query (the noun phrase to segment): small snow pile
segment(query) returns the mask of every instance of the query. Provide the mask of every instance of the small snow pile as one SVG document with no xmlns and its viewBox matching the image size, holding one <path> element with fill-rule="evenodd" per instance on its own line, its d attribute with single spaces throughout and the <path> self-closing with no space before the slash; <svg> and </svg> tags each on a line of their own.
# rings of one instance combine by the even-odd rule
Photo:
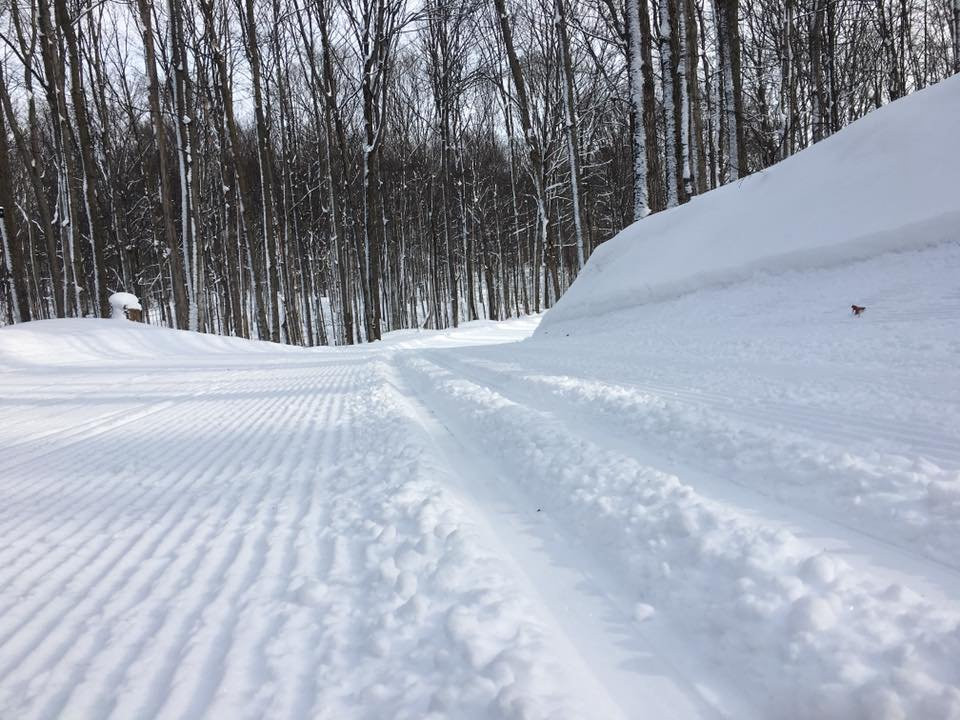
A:
<svg viewBox="0 0 960 720">
<path fill-rule="evenodd" d="M 960 116 L 960 76 L 956 76 L 881 108 L 831 137 L 773 167 L 693 199 L 690 203 L 636 222 L 596 250 L 574 284 L 546 316 L 540 331 L 565 321 L 592 316 L 665 299 L 710 286 L 745 280 L 759 272 L 778 272 L 826 267 L 854 260 L 868 259 L 885 252 L 926 247 L 960 237 L 960 195 L 957 191 L 960 148 L 957 120 Z"/>
<path fill-rule="evenodd" d="M 116 292 L 111 295 L 108 300 L 111 308 L 111 318 L 120 320 L 129 319 L 126 311 L 131 310 L 142 311 L 142 306 L 140 305 L 138 297 L 130 293 L 124 292 Z"/>
<path fill-rule="evenodd" d="M 224 356 L 247 356 L 252 353 L 281 353 L 295 355 L 305 353 L 303 348 L 260 341 L 164 328 L 137 322 L 118 323 L 111 319 L 84 318 L 40 320 L 0 327 L 0 371 L 19 369 L 32 365 L 68 365 L 74 363 L 95 363 L 101 365 L 124 365 L 145 360 L 154 361 L 160 358 L 198 358 L 201 363 L 222 364 Z M 315 354 L 323 349 L 311 349 Z"/>
</svg>

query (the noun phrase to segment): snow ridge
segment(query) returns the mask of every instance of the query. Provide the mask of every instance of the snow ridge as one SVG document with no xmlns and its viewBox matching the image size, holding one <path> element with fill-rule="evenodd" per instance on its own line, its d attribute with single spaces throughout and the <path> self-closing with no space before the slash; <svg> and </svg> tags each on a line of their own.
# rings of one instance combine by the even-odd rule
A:
<svg viewBox="0 0 960 720">
<path fill-rule="evenodd" d="M 667 299 L 703 288 L 748 280 L 761 272 L 781 272 L 831 267 L 897 250 L 915 250 L 955 239 L 960 219 L 956 168 L 960 166 L 960 136 L 956 131 L 956 119 L 960 114 L 960 76 L 955 76 L 883 107 L 828 138 L 774 166 L 695 198 L 690 203 L 644 218 L 596 249 L 585 269 L 544 320 L 543 328 Z"/>
</svg>

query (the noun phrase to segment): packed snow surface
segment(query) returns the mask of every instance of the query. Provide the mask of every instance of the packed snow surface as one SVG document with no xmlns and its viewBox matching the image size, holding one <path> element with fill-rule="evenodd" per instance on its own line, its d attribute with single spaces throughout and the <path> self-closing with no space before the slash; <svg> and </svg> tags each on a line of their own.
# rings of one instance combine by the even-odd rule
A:
<svg viewBox="0 0 960 720">
<path fill-rule="evenodd" d="M 783 205 L 723 210 L 740 202 L 732 188 L 645 221 L 612 244 L 598 251 L 566 300 L 542 319 L 472 323 L 452 332 L 396 332 L 372 347 L 306 350 L 106 320 L 45 321 L 0 328 L 0 718 L 206 718 L 690 720 L 958 720 L 960 708 L 960 228 L 949 226 L 942 167 L 927 153 L 929 198 L 871 154 L 928 152 L 917 137 L 956 118 L 957 80 L 871 116 L 830 142 L 858 183 L 895 183 L 909 203 L 877 189 L 876 224 L 859 215 L 866 201 L 835 205 L 834 245 L 820 253 L 807 234 L 827 227 L 818 212 L 834 200 L 816 184 L 841 180 L 811 176 L 805 189 L 784 167 L 752 180 L 757 198 L 767 183 L 812 196 L 806 221 L 791 214 L 775 227 L 768 214 L 793 212 Z M 746 228 L 730 259 L 720 251 L 680 272 L 704 228 L 731 229 L 738 214 Z M 892 144 L 882 118 L 911 126 L 903 145 Z M 824 163 L 819 144 L 791 167 Z M 663 230 L 662 259 L 644 233 Z M 938 155 L 951 146 L 933 133 Z"/>
</svg>

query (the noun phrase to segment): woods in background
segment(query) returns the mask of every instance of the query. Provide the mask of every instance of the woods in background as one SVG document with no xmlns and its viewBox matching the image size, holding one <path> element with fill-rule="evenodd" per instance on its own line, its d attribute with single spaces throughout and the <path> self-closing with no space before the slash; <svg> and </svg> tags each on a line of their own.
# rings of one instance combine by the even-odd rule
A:
<svg viewBox="0 0 960 720">
<path fill-rule="evenodd" d="M 960 0 L 118 0 L 3 0 L 0 4 L 0 254 L 0 312 L 7 323 L 53 317 L 108 316 L 108 294 L 119 289 L 139 295 L 149 321 L 174 327 L 308 345 L 362 343 L 401 327 L 448 327 L 477 318 L 499 319 L 550 308 L 598 245 L 631 222 L 775 163 L 828 136 L 875 108 L 960 71 Z"/>
</svg>

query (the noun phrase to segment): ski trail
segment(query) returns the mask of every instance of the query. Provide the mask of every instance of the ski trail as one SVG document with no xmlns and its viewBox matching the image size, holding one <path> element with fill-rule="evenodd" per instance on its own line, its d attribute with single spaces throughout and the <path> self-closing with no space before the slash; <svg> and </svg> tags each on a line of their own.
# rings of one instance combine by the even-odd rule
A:
<svg viewBox="0 0 960 720">
<path fill-rule="evenodd" d="M 0 441 L 8 451 L 0 477 L 0 718 L 245 718 L 345 720 L 613 720 L 617 718 L 798 718 L 951 717 L 959 706 L 960 570 L 956 565 L 957 391 L 911 374 L 927 350 L 906 345 L 876 373 L 860 373 L 851 361 L 876 333 L 869 321 L 830 329 L 829 363 L 792 361 L 791 331 L 771 320 L 757 346 L 748 333 L 711 346 L 716 356 L 697 356 L 705 341 L 686 325 L 672 334 L 641 333 L 623 355 L 592 347 L 591 338 L 549 338 L 492 347 L 531 331 L 537 319 L 437 333 L 400 333 L 375 346 L 300 353 L 238 342 L 226 353 L 215 338 L 122 327 L 145 344 L 100 362 L 71 362 L 28 343 L 42 360 L 3 376 Z M 160 337 L 168 343 L 156 358 L 144 355 Z M 664 328 L 673 309 L 656 311 Z"/>
<path fill-rule="evenodd" d="M 945 435 L 937 446 L 911 441 L 925 430 L 879 422 L 869 444 L 856 442 L 857 433 L 849 432 L 826 411 L 800 410 L 801 423 L 795 420 L 793 410 L 765 402 L 756 404 L 733 396 L 706 392 L 704 402 L 697 402 L 698 393 L 661 384 L 613 383 L 593 377 L 552 371 L 539 362 L 520 366 L 448 352 L 429 354 L 430 359 L 455 372 L 492 386 L 521 403 L 543 408 L 560 417 L 572 417 L 572 408 L 591 423 L 578 422 L 578 432 L 592 433 L 604 443 L 619 436 L 621 449 L 626 446 L 665 467 L 700 468 L 712 478 L 710 492 L 724 492 L 723 486 L 737 485 L 736 495 L 793 508 L 848 531 L 896 548 L 901 556 L 917 558 L 931 568 L 933 563 L 956 573 L 958 547 L 950 505 L 937 501 L 938 484 L 917 481 L 918 469 L 935 467 L 947 482 L 957 466 L 951 460 L 953 446 Z M 824 477 L 836 478 L 834 485 L 824 484 L 825 492 L 812 495 L 804 491 L 812 480 Z M 874 531 L 879 523 L 885 528 L 883 538 Z M 916 522 L 921 510 L 925 515 L 924 526 Z M 798 516 L 793 523 L 805 524 Z M 940 434 L 930 430 L 931 439 Z"/>
<path fill-rule="evenodd" d="M 102 607 L 109 597 L 111 603 L 125 596 L 127 586 L 155 554 L 159 546 L 171 533 L 184 527 L 184 521 L 192 514 L 188 505 L 193 492 L 204 478 L 204 462 L 200 459 L 207 455 L 209 465 L 216 462 L 218 456 L 209 454 L 202 445 L 192 445 L 192 452 L 181 459 L 189 464 L 197 463 L 198 474 L 194 475 L 188 485 L 165 484 L 165 477 L 170 475 L 170 469 L 162 468 L 159 478 L 146 478 L 147 485 L 155 485 L 160 493 L 172 501 L 156 515 L 159 521 L 169 517 L 171 524 L 155 523 L 147 533 L 138 534 L 133 532 L 137 518 L 128 505 L 137 505 L 136 500 L 123 500 L 117 505 L 114 497 L 106 496 L 113 502 L 102 509 L 113 508 L 117 514 L 96 512 L 100 507 L 91 508 L 90 517 L 105 517 L 103 524 L 92 533 L 82 527 L 67 527 L 64 535 L 73 539 L 89 537 L 79 545 L 80 553 L 95 539 L 103 538 L 102 543 L 92 549 L 88 557 L 95 558 L 93 567 L 101 566 L 99 570 L 91 573 L 91 567 L 81 554 L 75 568 L 64 575 L 62 566 L 45 569 L 42 574 L 25 592 L 41 592 L 52 600 L 47 606 L 36 607 L 26 622 L 12 631 L 2 642 L 7 650 L 21 643 L 29 654 L 29 662 L 17 666 L 18 674 L 27 676 L 39 674 L 42 667 L 51 672 L 57 667 L 45 659 L 56 657 L 69 663 L 70 657 L 63 658 L 63 649 L 70 647 L 73 654 L 79 651 L 74 643 L 79 634 L 63 636 L 64 621 L 70 623 L 72 617 L 82 617 L 87 608 Z M 61 618 L 65 587 L 82 599 L 80 604 L 72 607 L 66 618 Z M 45 653 L 31 637 L 43 637 L 47 643 L 55 637 L 61 640 L 60 645 Z M 45 589 L 39 584 L 48 579 L 59 582 L 59 590 Z M 84 584 L 72 588 L 73 578 L 84 575 Z M 209 507 L 216 508 L 223 498 L 214 494 Z M 130 538 L 126 544 L 115 542 L 117 536 Z M 130 525 L 116 526 L 117 519 L 127 520 Z M 156 507 L 155 500 L 149 498 L 143 505 Z M 184 536 L 191 539 L 190 525 L 186 525 Z M 40 622 L 46 623 L 31 635 L 30 628 L 36 628 Z M 49 631 L 58 626 L 61 632 L 53 634 Z M 117 438 L 116 442 L 123 444 L 125 438 Z M 124 609 L 137 605 L 135 600 Z M 66 509 L 54 508 L 55 513 Z M 101 643 L 107 639 L 102 637 L 97 640 Z"/>
<path fill-rule="evenodd" d="M 608 720 L 618 712 L 601 690 L 568 681 L 568 666 L 552 657 L 554 625 L 545 622 L 515 575 L 503 571 L 505 547 L 492 552 L 469 508 L 450 492 L 435 451 L 379 374 L 379 353 L 348 351 L 278 362 L 238 355 L 213 374 L 189 356 L 173 360 L 184 383 L 151 386 L 147 404 L 134 393 L 113 395 L 109 403 L 126 405 L 135 422 L 114 407 L 76 424 L 67 416 L 38 438 L 35 425 L 22 429 L 16 464 L 4 468 L 0 528 L 0 716 L 23 718 L 201 718 L 205 717 L 344 718 L 549 718 Z M 96 377 L 116 385 L 131 381 L 136 370 L 119 369 Z M 44 412 L 56 416 L 57 394 L 52 387 Z M 16 401 L 25 406 L 35 398 L 30 388 Z M 73 390 L 68 390 L 63 407 L 74 407 Z"/>
<path fill-rule="evenodd" d="M 708 498 L 737 508 L 738 513 L 752 515 L 785 528 L 812 544 L 843 557 L 852 565 L 874 576 L 888 576 L 890 582 L 901 582 L 942 604 L 951 604 L 960 594 L 960 571 L 955 566 L 930 557 L 908 545 L 900 545 L 832 515 L 822 515 L 764 493 L 752 486 L 674 457 L 668 458 L 651 447 L 649 441 L 634 434 L 622 415 L 608 416 L 594 394 L 589 402 L 572 402 L 568 396 L 553 393 L 549 375 L 511 372 L 450 353 L 430 353 L 430 359 L 449 371 L 494 389 L 519 404 L 545 413 L 570 427 L 573 407 L 577 412 L 575 426 L 577 435 L 609 450 L 676 474 Z M 537 391 L 540 385 L 547 387 L 547 392 Z"/>
<path fill-rule="evenodd" d="M 461 423 L 467 436 L 503 462 L 512 483 L 523 488 L 528 501 L 554 514 L 588 551 L 589 567 L 605 565 L 626 581 L 622 587 L 658 610 L 651 627 L 674 626 L 680 636 L 679 648 L 701 646 L 723 669 L 721 686 L 736 687 L 740 676 L 765 717 L 783 694 L 806 693 L 811 703 L 819 702 L 817 686 L 840 674 L 846 657 L 857 656 L 868 662 L 889 662 L 903 635 L 918 648 L 936 638 L 920 662 L 932 668 L 948 646 L 960 652 L 953 629 L 960 615 L 955 602 L 937 592 L 926 598 L 868 560 L 859 567 L 824 549 L 816 536 L 794 534 L 756 510 L 701 494 L 684 480 L 646 463 L 581 429 L 582 422 L 572 423 L 569 412 L 557 416 L 503 396 L 488 383 L 468 380 L 461 373 L 444 370 L 423 354 L 403 356 L 401 364 L 410 377 L 420 378 L 414 387 L 451 421 Z M 757 658 L 794 654 L 791 673 L 779 674 Z M 952 672 L 941 666 L 936 687 L 946 694 L 953 683 Z M 736 616 L 742 628 L 736 636 L 715 637 Z M 815 646 L 805 649 L 796 643 L 811 629 L 817 630 Z M 737 658 L 737 674 L 723 663 L 728 654 Z M 895 634 L 877 634 L 876 627 L 898 627 Z M 793 673 L 806 678 L 801 689 L 792 684 Z M 900 658 L 904 674 L 914 660 Z M 858 693 L 871 693 L 865 680 Z M 910 626 L 901 623 L 909 615 Z"/>
<path fill-rule="evenodd" d="M 72 635 L 62 633 L 71 617 L 82 617 L 86 607 L 99 607 L 102 614 L 123 617 L 150 593 L 152 583 L 166 572 L 165 563 L 149 562 L 173 538 L 191 541 L 202 516 L 197 514 L 196 497 L 191 497 L 202 481 L 210 479 L 207 470 L 221 459 L 202 445 L 188 444 L 190 452 L 179 459 L 192 467 L 195 475 L 180 476 L 187 484 L 178 481 L 162 463 L 177 435 L 175 425 L 184 419 L 174 415 L 167 424 L 160 424 L 144 460 L 157 462 L 158 474 L 142 478 L 143 492 L 117 494 L 108 482 L 102 495 L 93 494 L 88 505 L 71 505 L 68 498 L 60 503 L 33 503 L 34 513 L 22 515 L 37 520 L 36 510 L 51 517 L 66 516 L 65 523 L 49 523 L 57 535 L 39 540 L 78 548 L 68 559 L 70 566 L 54 564 L 57 554 L 48 554 L 40 566 L 20 564 L 15 575 L 4 578 L 6 583 L 17 582 L 26 595 L 40 594 L 48 600 L 31 608 L 31 613 L 18 625 L 13 625 L 2 638 L 6 658 L 13 652 L 10 662 L 0 668 L 5 686 L 18 687 L 16 677 L 6 677 L 16 665 L 18 676 L 29 677 L 56 670 L 59 663 L 85 665 L 74 656 L 92 655 L 110 639 L 103 631 L 89 644 L 76 644 L 79 629 Z M 138 518 L 133 510 L 138 506 L 151 508 L 159 521 L 170 517 L 171 523 L 155 522 L 146 533 L 132 533 Z M 77 467 L 69 442 L 51 451 L 70 458 L 59 472 L 93 472 L 94 465 Z M 224 408 L 214 405 L 211 418 L 226 431 L 227 449 L 239 449 L 239 444 L 232 441 L 229 421 L 224 427 Z M 66 698 L 67 691 L 51 692 L 45 715 L 55 714 Z M 120 436 L 107 439 L 105 453 L 108 458 L 115 445 L 119 454 L 130 439 Z M 83 599 L 63 617 L 64 589 Z M 232 506 L 219 492 L 209 496 L 209 509 Z M 55 479 L 46 495 L 62 494 Z M 69 689 L 75 676 L 62 676 L 63 687 Z M 78 524 L 72 520 L 76 515 L 89 518 L 87 524 Z M 157 509 L 157 500 L 165 497 L 173 501 Z M 26 536 L 24 544 L 33 544 L 37 539 Z M 82 572 L 84 584 L 73 584 Z M 7 608 L 6 618 L 9 622 L 14 608 Z M 233 418 L 244 418 L 243 407 Z M 125 544 L 116 540 L 125 536 L 130 540 Z M 161 448 L 152 458 L 151 447 Z M 97 457 L 98 464 L 104 460 L 103 453 Z M 58 645 L 49 645 L 56 636 Z M 65 483 L 71 474 L 61 476 Z M 196 408 L 186 408 L 193 415 Z M 258 413 L 269 419 L 269 413 Z M 281 409 L 276 400 L 271 404 Z"/>
<path fill-rule="evenodd" d="M 623 592 L 622 585 L 531 499 L 509 483 L 510 471 L 468 446 L 473 439 L 471 430 L 417 398 L 427 397 L 422 384 L 392 364 L 390 383 L 447 464 L 453 469 L 457 492 L 484 521 L 487 540 L 497 545 L 504 562 L 510 562 L 513 572 L 523 577 L 528 593 L 536 597 L 562 636 L 561 648 L 601 687 L 615 710 L 600 711 L 600 717 L 634 717 L 638 707 L 652 717 L 691 718 L 748 718 L 761 716 L 730 688 L 709 680 L 710 672 L 690 657 L 681 658 L 666 650 L 674 641 L 668 628 L 645 630 L 635 615 L 635 601 Z"/>
</svg>

